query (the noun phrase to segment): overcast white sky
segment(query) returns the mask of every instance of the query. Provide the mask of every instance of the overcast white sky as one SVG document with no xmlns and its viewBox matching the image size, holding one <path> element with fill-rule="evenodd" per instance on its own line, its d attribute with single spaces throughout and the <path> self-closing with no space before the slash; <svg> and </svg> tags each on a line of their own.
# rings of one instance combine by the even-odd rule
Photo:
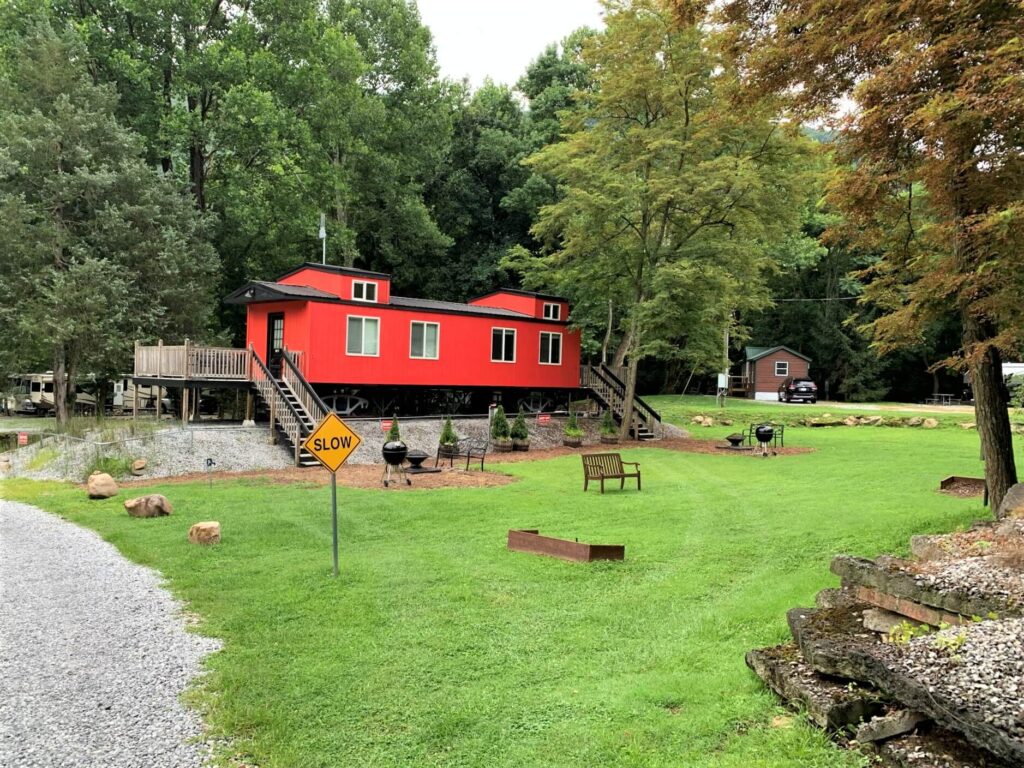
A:
<svg viewBox="0 0 1024 768">
<path fill-rule="evenodd" d="M 559 41 L 572 31 L 582 26 L 600 27 L 600 9 L 599 0 L 417 0 L 422 20 L 431 29 L 442 75 L 456 80 L 467 76 L 473 86 L 479 86 L 489 75 L 494 81 L 511 85 L 523 74 L 529 63 L 539 55 L 548 44 Z"/>
</svg>

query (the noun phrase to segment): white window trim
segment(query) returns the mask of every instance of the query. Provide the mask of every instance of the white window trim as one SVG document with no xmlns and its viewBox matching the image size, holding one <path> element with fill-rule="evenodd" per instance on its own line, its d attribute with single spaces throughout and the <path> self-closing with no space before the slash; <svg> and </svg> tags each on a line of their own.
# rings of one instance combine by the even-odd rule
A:
<svg viewBox="0 0 1024 768">
<path fill-rule="evenodd" d="M 380 357 L 380 340 L 381 318 L 373 316 L 347 315 L 345 326 L 346 330 L 345 339 L 345 352 L 346 356 L 370 357 Z M 373 354 L 349 352 L 348 338 L 349 330 L 349 319 L 374 320 L 377 322 L 377 352 Z M 362 330 L 361 332 L 361 348 L 362 346 Z"/>
<path fill-rule="evenodd" d="M 410 323 L 410 337 L 409 358 L 417 360 L 438 360 L 440 352 L 440 323 L 435 321 L 417 320 L 412 320 Z M 420 324 L 425 326 L 432 325 L 437 328 L 436 338 L 437 344 L 437 354 L 433 356 L 424 355 L 422 356 L 414 356 L 412 350 L 412 329 L 414 324 Z M 424 332 L 424 341 L 425 343 L 426 336 Z M 424 344 L 424 349 L 426 345 Z"/>
<path fill-rule="evenodd" d="M 517 357 L 517 329 L 505 327 L 492 327 L 491 339 L 489 341 L 491 348 L 491 363 L 515 364 Z M 513 343 L 512 347 L 513 353 L 513 360 L 497 359 L 493 358 L 493 340 L 494 332 L 499 330 L 505 332 L 511 332 L 513 335 Z M 504 334 L 502 348 L 504 351 Z"/>
<path fill-rule="evenodd" d="M 563 357 L 563 344 L 562 333 L 546 331 L 541 331 L 538 337 L 538 361 L 540 365 L 555 366 L 561 366 Z M 545 362 L 539 358 L 542 350 L 540 340 L 543 335 L 555 336 L 559 337 L 559 360 L 557 363 L 549 362 Z M 550 355 L 550 341 L 549 343 L 549 357 Z"/>
<path fill-rule="evenodd" d="M 789 377 L 789 361 L 774 361 L 774 376 Z M 779 368 L 780 366 L 784 366 L 785 370 L 780 373 Z"/>
<path fill-rule="evenodd" d="M 561 320 L 561 304 L 549 302 L 545 302 L 543 305 L 543 319 L 550 320 Z M 548 312 L 549 308 L 553 308 L 553 313 L 549 316 Z"/>
<path fill-rule="evenodd" d="M 379 290 L 377 283 L 373 281 L 353 280 L 352 285 L 352 300 L 355 301 L 367 303 L 377 303 L 378 290 Z M 366 294 L 365 286 L 374 286 L 374 299 L 360 298 L 356 297 L 356 285 L 360 285 L 364 286 L 364 298 Z"/>
</svg>

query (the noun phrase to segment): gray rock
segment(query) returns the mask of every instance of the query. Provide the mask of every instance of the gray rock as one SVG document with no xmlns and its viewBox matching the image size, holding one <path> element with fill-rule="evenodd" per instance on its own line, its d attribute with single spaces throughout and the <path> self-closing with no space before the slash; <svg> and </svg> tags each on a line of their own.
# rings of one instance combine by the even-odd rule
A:
<svg viewBox="0 0 1024 768">
<path fill-rule="evenodd" d="M 884 711 L 884 703 L 874 692 L 818 674 L 803 661 L 795 645 L 789 644 L 770 648 L 754 650 L 747 653 L 745 659 L 748 667 L 778 695 L 789 704 L 805 711 L 809 719 L 820 727 L 830 731 L 838 731 L 859 723 Z"/>
<path fill-rule="evenodd" d="M 912 710 L 900 709 L 885 715 L 873 717 L 856 728 L 854 739 L 861 743 L 882 741 L 911 732 L 929 720 L 926 716 Z"/>
<path fill-rule="evenodd" d="M 1013 517 L 1024 518 L 1024 483 L 1017 483 L 1008 490 L 999 506 L 996 516 L 998 520 Z"/>
</svg>

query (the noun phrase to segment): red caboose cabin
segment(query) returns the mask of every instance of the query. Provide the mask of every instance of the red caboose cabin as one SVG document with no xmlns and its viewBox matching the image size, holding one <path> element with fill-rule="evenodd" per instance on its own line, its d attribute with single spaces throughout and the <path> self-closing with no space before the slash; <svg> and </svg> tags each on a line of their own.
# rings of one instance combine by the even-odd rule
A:
<svg viewBox="0 0 1024 768">
<path fill-rule="evenodd" d="M 569 305 L 563 298 L 510 289 L 495 291 L 465 304 L 392 295 L 389 275 L 357 269 L 307 263 L 272 282 L 253 281 L 232 293 L 225 301 L 247 306 L 246 343 L 274 370 L 279 367 L 284 350 L 299 353 L 304 377 L 320 391 L 357 390 L 362 394 L 389 392 L 393 401 L 401 387 L 403 411 L 427 390 L 456 390 L 487 403 L 503 394 L 507 406 L 516 407 L 516 398 L 542 392 L 551 405 L 564 405 L 571 391 L 580 388 L 580 333 L 568 327 Z"/>
</svg>

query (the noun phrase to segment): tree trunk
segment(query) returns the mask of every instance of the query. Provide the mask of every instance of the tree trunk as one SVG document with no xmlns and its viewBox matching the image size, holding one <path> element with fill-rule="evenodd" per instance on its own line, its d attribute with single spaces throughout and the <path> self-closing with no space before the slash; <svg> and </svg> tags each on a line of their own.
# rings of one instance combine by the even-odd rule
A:
<svg viewBox="0 0 1024 768">
<path fill-rule="evenodd" d="M 67 395 L 68 385 L 66 373 L 66 359 L 63 345 L 54 345 L 53 368 L 53 393 L 55 414 L 58 427 L 62 429 L 68 425 L 68 410 Z"/>
<path fill-rule="evenodd" d="M 619 440 L 627 440 L 632 424 L 634 409 L 634 399 L 636 392 L 636 383 L 638 367 L 638 357 L 633 350 L 633 341 L 637 338 L 638 322 L 635 311 L 622 342 L 630 344 L 627 348 L 620 345 L 620 350 L 623 356 L 628 358 L 624 381 L 625 389 L 622 418 L 620 426 Z M 641 305 L 643 298 L 642 294 L 638 299 L 637 305 Z"/>
<path fill-rule="evenodd" d="M 1017 478 L 1008 410 L 1002 378 L 1001 358 L 997 350 L 990 347 L 979 363 L 970 365 L 970 371 L 975 403 L 975 414 L 985 466 L 985 477 L 988 488 L 991 508 L 995 513 L 1009 488 L 1017 482 Z M 965 318 L 965 349 L 980 341 L 981 330 L 975 318 Z"/>
<path fill-rule="evenodd" d="M 615 370 L 621 369 L 623 365 L 632 345 L 633 327 L 632 322 L 630 326 L 625 332 L 613 356 L 611 367 Z"/>
<path fill-rule="evenodd" d="M 608 315 L 606 329 L 601 352 L 601 362 L 604 366 L 608 364 L 608 351 L 611 341 L 613 329 L 614 315 L 614 305 L 612 299 L 608 299 Z"/>
</svg>

